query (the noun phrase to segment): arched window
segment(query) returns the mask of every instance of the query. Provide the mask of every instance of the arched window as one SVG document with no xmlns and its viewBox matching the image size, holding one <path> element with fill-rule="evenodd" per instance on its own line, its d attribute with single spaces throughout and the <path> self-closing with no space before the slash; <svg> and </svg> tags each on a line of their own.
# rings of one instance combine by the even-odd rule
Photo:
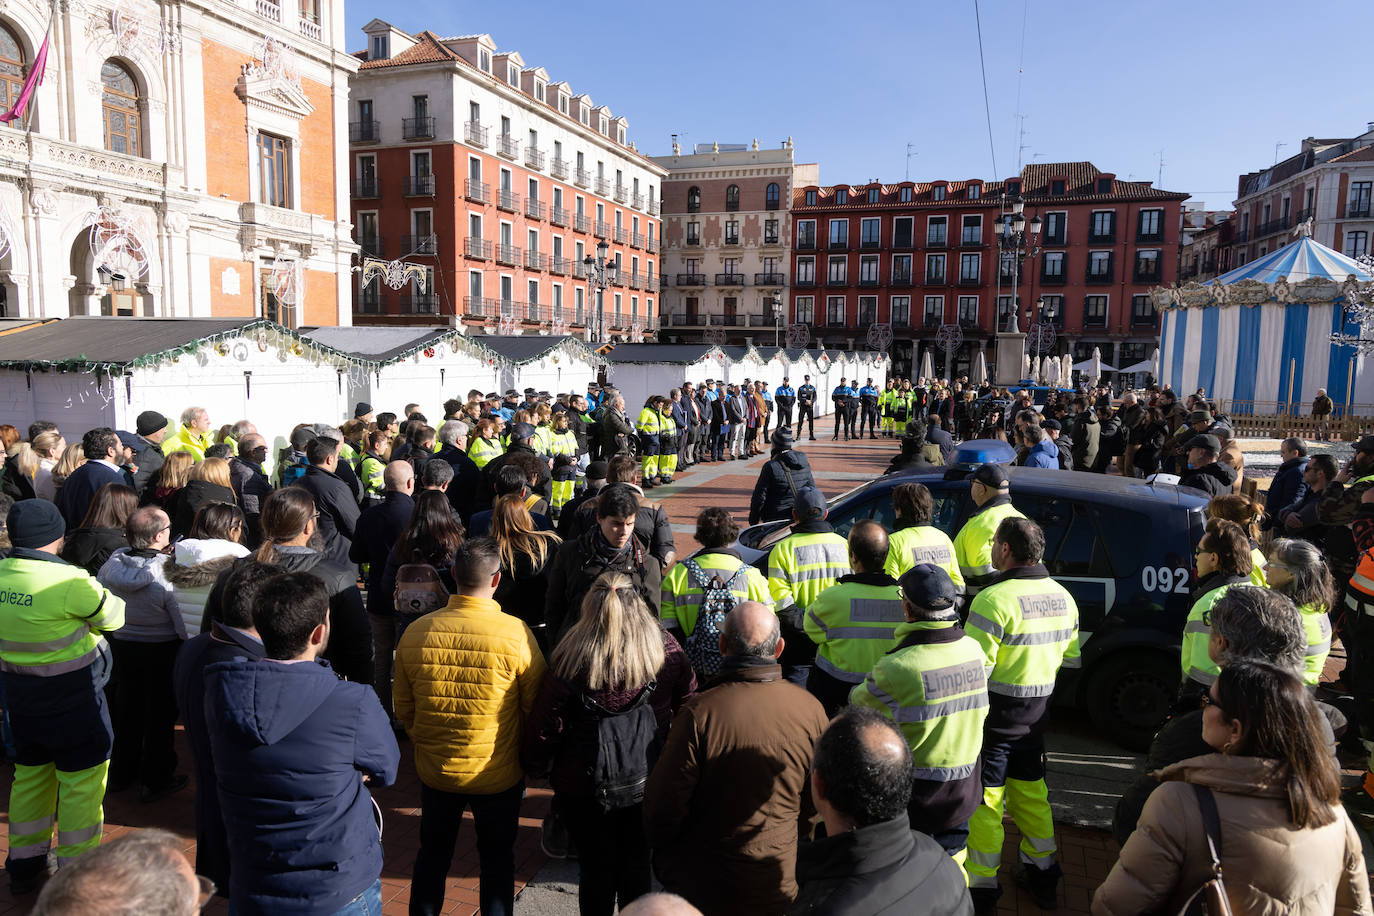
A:
<svg viewBox="0 0 1374 916">
<path fill-rule="evenodd" d="M 775 210 L 779 208 L 780 189 L 778 183 L 769 183 L 766 189 L 766 209 L 771 210 Z"/>
<path fill-rule="evenodd" d="M 119 62 L 112 59 L 103 64 L 101 73 L 103 86 L 102 103 L 104 124 L 105 148 L 110 151 L 136 156 L 142 156 L 140 102 L 137 84 L 129 70 Z"/>
<path fill-rule="evenodd" d="M 7 110 L 12 107 L 22 88 L 26 75 L 26 65 L 22 47 L 14 33 L 7 27 L 0 24 L 0 111 Z"/>
<path fill-rule="evenodd" d="M 701 193 L 700 188 L 696 186 L 689 187 L 687 198 L 687 209 L 689 213 L 694 213 L 699 211 L 701 206 Z"/>
<path fill-rule="evenodd" d="M 739 207 L 739 187 L 733 184 L 727 187 L 725 195 L 725 209 L 728 211 L 738 211 Z"/>
</svg>

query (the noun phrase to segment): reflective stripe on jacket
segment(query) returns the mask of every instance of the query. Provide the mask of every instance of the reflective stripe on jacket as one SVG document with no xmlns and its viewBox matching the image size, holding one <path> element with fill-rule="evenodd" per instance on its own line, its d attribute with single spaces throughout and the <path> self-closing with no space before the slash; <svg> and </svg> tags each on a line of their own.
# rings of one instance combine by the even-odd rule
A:
<svg viewBox="0 0 1374 916">
<path fill-rule="evenodd" d="M 896 580 L 885 573 L 851 573 L 823 592 L 808 606 L 803 620 L 806 634 L 818 645 L 816 663 L 819 668 L 836 679 L 849 684 L 860 684 L 876 662 L 895 645 L 897 626 L 905 622 L 902 600 L 899 596 Z"/>
<path fill-rule="evenodd" d="M 953 543 L 945 533 L 932 525 L 916 525 L 894 532 L 889 539 L 889 550 L 885 571 L 896 579 L 916 565 L 926 563 L 935 565 L 945 570 L 957 588 L 962 592 L 965 581 L 956 559 Z"/>
<path fill-rule="evenodd" d="M 4 625 L 0 630 L 0 669 L 8 673 L 51 677 L 89 667 L 106 648 L 102 632 L 117 630 L 124 625 L 125 603 L 84 570 L 41 551 L 12 548 L 11 555 L 0 561 L 0 596 Z"/>
<path fill-rule="evenodd" d="M 768 585 L 772 601 L 778 614 L 789 613 L 793 607 L 804 612 L 822 592 L 836 583 L 840 577 L 851 573 L 846 539 L 832 531 L 825 532 L 794 533 L 773 547 L 768 559 Z"/>
</svg>

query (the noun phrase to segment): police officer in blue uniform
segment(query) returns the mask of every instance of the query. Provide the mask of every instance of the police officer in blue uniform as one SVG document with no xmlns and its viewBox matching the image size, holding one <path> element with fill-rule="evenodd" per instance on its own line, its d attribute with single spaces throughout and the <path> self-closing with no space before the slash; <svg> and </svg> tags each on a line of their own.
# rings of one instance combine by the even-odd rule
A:
<svg viewBox="0 0 1374 916">
<path fill-rule="evenodd" d="M 850 404 L 856 404 L 858 395 L 857 390 L 850 386 L 847 379 L 841 379 L 840 384 L 835 387 L 832 392 L 832 400 L 834 407 L 835 424 L 832 442 L 840 439 L 842 428 L 845 442 L 854 437 L 854 415 L 856 411 Z"/>
<path fill-rule="evenodd" d="M 862 438 L 865 420 L 867 422 L 870 439 L 877 439 L 876 430 L 879 418 L 878 407 L 879 390 L 873 385 L 873 381 L 870 377 L 858 392 L 862 413 L 859 420 L 858 431 L 858 437 Z"/>
<path fill-rule="evenodd" d="M 804 375 L 804 383 L 797 391 L 798 416 L 796 438 L 801 439 L 803 421 L 808 425 L 810 441 L 815 441 L 814 426 L 814 407 L 817 396 L 817 389 L 811 384 L 809 375 Z"/>
<path fill-rule="evenodd" d="M 791 426 L 793 409 L 797 399 L 797 392 L 791 387 L 789 378 L 784 377 L 781 384 L 775 391 L 773 396 L 776 404 L 778 420 L 777 425 L 778 429 Z"/>
</svg>

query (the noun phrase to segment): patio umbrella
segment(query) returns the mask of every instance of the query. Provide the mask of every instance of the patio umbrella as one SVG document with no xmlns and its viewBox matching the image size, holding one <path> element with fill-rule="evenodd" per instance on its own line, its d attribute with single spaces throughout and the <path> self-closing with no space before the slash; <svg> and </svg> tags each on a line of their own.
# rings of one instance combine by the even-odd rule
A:
<svg viewBox="0 0 1374 916">
<path fill-rule="evenodd" d="M 1022 369 L 1022 378 L 1029 378 L 1032 374 L 1032 360 L 1029 354 L 1023 354 Z"/>
<path fill-rule="evenodd" d="M 1059 381 L 1060 369 L 1060 364 L 1057 358 L 1049 357 L 1047 361 L 1045 376 L 1045 383 L 1050 386 L 1057 386 Z"/>
<path fill-rule="evenodd" d="M 922 353 L 920 363 L 920 369 L 917 377 L 923 377 L 930 380 L 934 377 L 933 362 L 930 349 L 926 348 Z"/>
<path fill-rule="evenodd" d="M 1156 346 L 1150 359 L 1152 366 L 1151 372 L 1155 380 L 1158 381 L 1160 377 L 1160 349 Z"/>
<path fill-rule="evenodd" d="M 1099 347 L 1095 346 L 1090 357 L 1090 367 L 1088 373 L 1093 385 L 1098 384 L 1103 372 L 1103 367 L 1101 355 Z"/>
<path fill-rule="evenodd" d="M 1061 359 L 1061 381 L 1066 386 L 1070 385 L 1072 381 L 1073 364 L 1071 355 L 1067 353 Z"/>
<path fill-rule="evenodd" d="M 980 386 L 988 380 L 988 375 L 986 355 L 985 351 L 979 347 L 973 370 L 970 377 L 970 383 L 975 386 Z"/>
</svg>

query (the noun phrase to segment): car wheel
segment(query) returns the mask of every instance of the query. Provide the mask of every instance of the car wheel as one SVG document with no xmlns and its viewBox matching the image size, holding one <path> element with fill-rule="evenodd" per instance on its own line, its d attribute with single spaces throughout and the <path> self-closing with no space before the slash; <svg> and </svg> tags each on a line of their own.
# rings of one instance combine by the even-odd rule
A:
<svg viewBox="0 0 1374 916">
<path fill-rule="evenodd" d="M 1113 654 L 1098 661 L 1087 683 L 1088 711 L 1094 726 L 1125 748 L 1144 752 L 1167 717 L 1176 696 L 1181 673 L 1177 662 L 1158 652 L 1138 651 Z"/>
</svg>

